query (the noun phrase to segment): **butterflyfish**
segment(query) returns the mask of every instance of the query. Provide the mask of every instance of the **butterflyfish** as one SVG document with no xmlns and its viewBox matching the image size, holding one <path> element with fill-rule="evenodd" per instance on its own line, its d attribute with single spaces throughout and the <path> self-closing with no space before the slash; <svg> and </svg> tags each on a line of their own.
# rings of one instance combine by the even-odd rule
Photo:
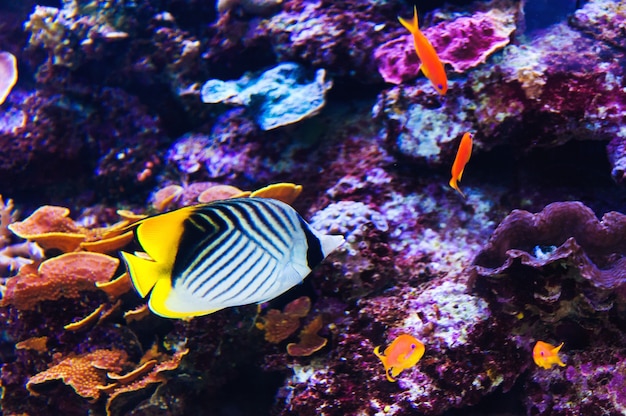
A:
<svg viewBox="0 0 626 416">
<path fill-rule="evenodd" d="M 343 237 L 338 235 L 323 235 L 310 227 L 292 207 L 280 201 L 267 198 L 235 198 L 182 208 L 140 220 L 134 229 L 135 237 L 145 253 L 121 253 L 137 292 L 143 297 L 150 295 L 148 306 L 155 314 L 169 318 L 185 318 L 209 314 L 225 308 L 269 301 L 301 282 L 329 253 L 343 243 Z"/>
<path fill-rule="evenodd" d="M 384 354 L 380 354 L 380 345 L 374 349 L 374 353 L 381 361 L 385 369 L 385 373 L 388 381 L 395 382 L 397 377 L 403 370 L 411 368 L 417 364 L 424 354 L 425 350 L 424 344 L 413 336 L 406 334 L 401 334 L 385 349 Z"/>
<path fill-rule="evenodd" d="M 556 347 L 548 343 L 541 341 L 537 341 L 533 349 L 533 359 L 535 363 L 540 367 L 546 369 L 550 369 L 553 365 L 558 365 L 562 367 L 566 366 L 566 364 L 562 362 L 558 354 L 564 343 L 562 343 Z"/>
<path fill-rule="evenodd" d="M 465 198 L 465 196 L 458 186 L 458 182 L 461 180 L 464 169 L 470 158 L 472 150 L 473 136 L 470 132 L 466 132 L 461 139 L 457 153 L 451 169 L 451 178 L 448 184 Z"/>
<path fill-rule="evenodd" d="M 414 5 L 414 14 L 411 22 L 399 16 L 397 17 L 400 22 L 413 36 L 414 45 L 416 53 L 421 62 L 420 69 L 430 81 L 440 95 L 444 95 L 447 91 L 447 78 L 444 67 L 431 43 L 421 31 L 419 28 L 417 10 Z"/>
</svg>

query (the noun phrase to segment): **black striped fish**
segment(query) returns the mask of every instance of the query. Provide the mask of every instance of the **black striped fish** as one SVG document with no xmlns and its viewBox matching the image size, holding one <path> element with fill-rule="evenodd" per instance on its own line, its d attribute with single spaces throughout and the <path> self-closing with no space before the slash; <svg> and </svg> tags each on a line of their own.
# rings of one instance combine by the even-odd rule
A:
<svg viewBox="0 0 626 416">
<path fill-rule="evenodd" d="M 267 198 L 235 198 L 200 205 L 190 206 L 141 220 L 135 229 L 135 237 L 147 255 L 122 254 L 135 289 L 143 298 L 150 293 L 149 307 L 155 314 L 170 318 L 182 318 L 209 314 L 224 308 L 268 301 L 278 296 L 302 281 L 326 256 L 344 241 L 342 236 L 321 234 L 312 229 L 292 207 L 280 201 Z"/>
</svg>

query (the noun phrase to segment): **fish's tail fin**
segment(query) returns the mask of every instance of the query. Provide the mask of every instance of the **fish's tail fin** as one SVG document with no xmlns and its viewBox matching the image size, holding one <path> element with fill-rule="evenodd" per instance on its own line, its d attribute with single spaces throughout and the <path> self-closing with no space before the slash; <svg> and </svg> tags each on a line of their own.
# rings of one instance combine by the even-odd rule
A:
<svg viewBox="0 0 626 416">
<path fill-rule="evenodd" d="M 464 198 L 466 198 L 465 194 L 462 192 L 458 186 L 457 181 L 455 178 L 451 178 L 449 182 L 449 186 L 455 190 Z"/>
<path fill-rule="evenodd" d="M 324 257 L 326 257 L 329 253 L 333 251 L 342 244 L 345 242 L 344 237 L 340 235 L 323 235 L 319 237 L 322 251 Z"/>
<path fill-rule="evenodd" d="M 399 22 L 408 30 L 412 33 L 414 33 L 419 32 L 419 28 L 418 15 L 417 10 L 415 5 L 414 7 L 414 11 L 413 20 L 409 21 L 399 16 L 398 17 Z"/>
</svg>

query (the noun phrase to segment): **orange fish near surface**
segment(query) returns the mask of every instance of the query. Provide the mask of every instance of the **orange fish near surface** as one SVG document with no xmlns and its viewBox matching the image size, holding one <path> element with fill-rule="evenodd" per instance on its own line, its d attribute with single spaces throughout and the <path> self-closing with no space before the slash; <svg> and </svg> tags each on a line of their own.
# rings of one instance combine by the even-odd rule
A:
<svg viewBox="0 0 626 416">
<path fill-rule="evenodd" d="M 558 354 L 564 343 L 562 343 L 556 347 L 548 343 L 541 341 L 537 341 L 533 349 L 533 359 L 536 364 L 540 367 L 546 369 L 550 369 L 554 365 L 558 365 L 562 367 L 566 366 L 566 364 L 562 362 Z"/>
<path fill-rule="evenodd" d="M 439 94 L 444 95 L 447 90 L 447 78 L 444 67 L 432 45 L 419 28 L 418 21 L 418 15 L 416 7 L 414 5 L 414 12 L 413 21 L 408 21 L 399 16 L 398 19 L 405 28 L 410 31 L 413 37 L 416 53 L 421 62 L 421 69 L 424 74 L 431 82 Z"/>
<path fill-rule="evenodd" d="M 413 336 L 406 334 L 401 334 L 385 349 L 384 354 L 380 354 L 380 345 L 374 349 L 374 353 L 381 361 L 385 368 L 385 372 L 387 379 L 391 382 L 396 382 L 395 378 L 404 370 L 415 366 L 424 354 L 425 350 L 424 344 Z"/>
<path fill-rule="evenodd" d="M 473 136 L 470 132 L 466 132 L 462 138 L 451 170 L 451 178 L 449 182 L 450 186 L 461 194 L 465 199 L 465 196 L 458 186 L 458 182 L 461 180 L 464 169 L 470 158 L 472 150 L 473 140 Z"/>
</svg>

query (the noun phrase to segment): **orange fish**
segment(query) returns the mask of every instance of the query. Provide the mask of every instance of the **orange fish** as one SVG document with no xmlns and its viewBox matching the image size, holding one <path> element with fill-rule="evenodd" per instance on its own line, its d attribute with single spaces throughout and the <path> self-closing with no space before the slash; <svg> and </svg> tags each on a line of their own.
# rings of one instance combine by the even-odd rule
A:
<svg viewBox="0 0 626 416">
<path fill-rule="evenodd" d="M 454 161 L 452 166 L 451 173 L 452 176 L 449 182 L 450 186 L 461 194 L 465 199 L 465 196 L 458 186 L 457 182 L 461 180 L 465 166 L 470 158 L 472 150 L 473 136 L 470 132 L 466 132 L 462 138 Z"/>
<path fill-rule="evenodd" d="M 533 359 L 536 364 L 540 367 L 546 369 L 550 369 L 555 364 L 563 367 L 566 365 L 561 360 L 558 354 L 564 343 L 562 343 L 556 347 L 548 343 L 541 341 L 537 341 L 533 349 Z"/>
<path fill-rule="evenodd" d="M 424 74 L 431 82 L 439 94 L 444 95 L 447 90 L 447 79 L 444 67 L 432 45 L 419 29 L 418 22 L 418 15 L 416 7 L 414 5 L 414 14 L 412 22 L 398 16 L 398 19 L 405 28 L 410 31 L 413 36 L 415 50 L 417 55 L 421 62 L 421 69 Z"/>
<path fill-rule="evenodd" d="M 424 354 L 425 348 L 423 343 L 411 335 L 406 334 L 402 334 L 395 339 L 384 351 L 384 355 L 380 353 L 380 345 L 374 349 L 374 353 L 381 361 L 384 366 L 387 379 L 391 382 L 396 382 L 395 378 L 404 370 L 415 366 Z"/>
</svg>

